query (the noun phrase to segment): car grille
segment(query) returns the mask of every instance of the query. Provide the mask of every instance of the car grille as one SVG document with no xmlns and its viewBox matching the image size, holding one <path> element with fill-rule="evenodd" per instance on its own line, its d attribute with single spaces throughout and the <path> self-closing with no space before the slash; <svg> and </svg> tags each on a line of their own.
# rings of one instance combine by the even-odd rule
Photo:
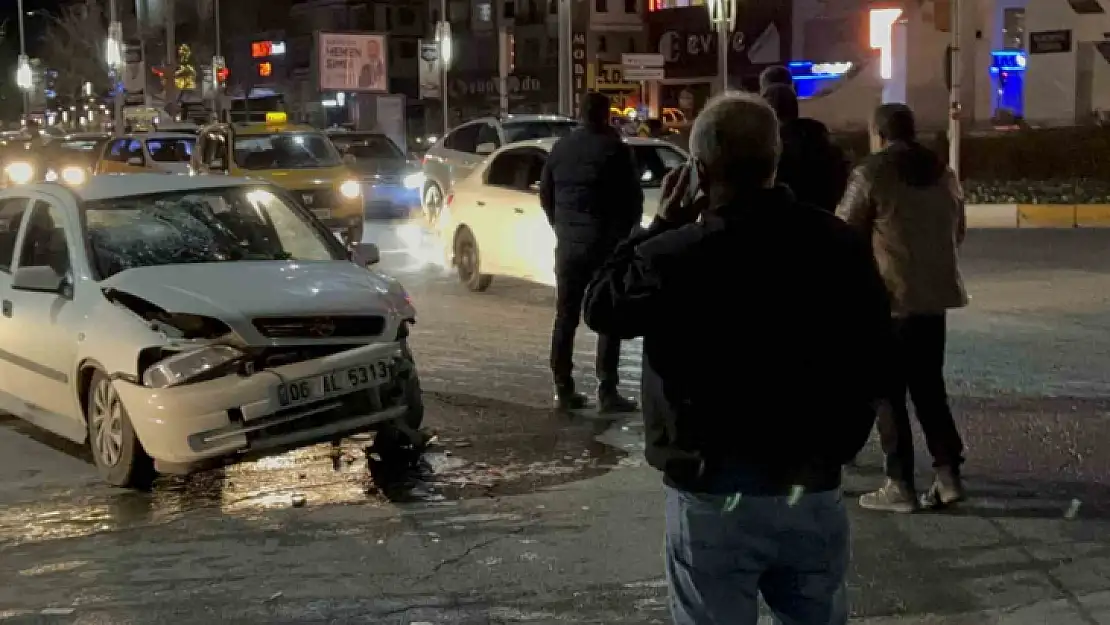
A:
<svg viewBox="0 0 1110 625">
<path fill-rule="evenodd" d="M 352 349 L 365 346 L 365 344 L 359 344 L 337 345 L 327 344 L 325 345 L 306 345 L 286 347 L 268 347 L 252 353 L 250 358 L 243 362 L 244 369 L 243 373 L 246 375 L 254 372 L 324 357 Z"/>
<path fill-rule="evenodd" d="M 334 189 L 314 189 L 310 190 L 295 191 L 294 193 L 307 209 L 311 210 L 316 209 L 336 208 L 339 204 L 339 197 L 337 193 Z"/>
<path fill-rule="evenodd" d="M 257 318 L 252 321 L 255 328 L 267 338 L 335 338 L 377 336 L 382 332 L 385 324 L 384 316 L 331 316 L 329 317 L 277 317 Z"/>
</svg>

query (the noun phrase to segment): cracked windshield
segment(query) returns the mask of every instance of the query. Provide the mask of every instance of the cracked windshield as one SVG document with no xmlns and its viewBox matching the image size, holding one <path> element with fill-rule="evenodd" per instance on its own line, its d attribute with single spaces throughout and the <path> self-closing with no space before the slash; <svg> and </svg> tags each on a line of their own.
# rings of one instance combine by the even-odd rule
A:
<svg viewBox="0 0 1110 625">
<path fill-rule="evenodd" d="M 596 0 L 592 2 L 419 0 L 0 0 L 0 309 L 0 625 L 1110 625 L 1110 183 L 1109 1 Z"/>
</svg>

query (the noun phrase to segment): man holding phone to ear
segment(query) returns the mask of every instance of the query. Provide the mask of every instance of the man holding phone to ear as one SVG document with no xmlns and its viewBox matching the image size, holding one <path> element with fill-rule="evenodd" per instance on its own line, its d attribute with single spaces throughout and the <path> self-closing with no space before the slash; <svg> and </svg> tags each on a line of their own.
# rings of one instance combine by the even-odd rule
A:
<svg viewBox="0 0 1110 625">
<path fill-rule="evenodd" d="M 557 408 L 567 410 L 583 409 L 587 403 L 585 395 L 577 391 L 572 377 L 574 340 L 580 320 L 585 290 L 594 273 L 619 243 L 629 235 L 642 218 L 643 198 L 638 172 L 630 150 L 609 120 L 610 100 L 602 94 L 592 92 L 585 95 L 582 126 L 557 142 L 545 163 L 540 182 L 540 201 L 557 238 L 556 257 L 557 301 L 551 348 L 551 366 L 554 379 L 554 395 Z M 617 394 L 620 340 L 601 332 L 597 344 L 598 407 L 601 412 L 617 413 L 636 411 L 636 402 Z"/>
<path fill-rule="evenodd" d="M 849 525 L 840 490 L 842 467 L 865 445 L 875 418 L 874 406 L 885 390 L 883 375 L 889 349 L 890 311 L 887 294 L 865 240 L 832 214 L 796 201 L 788 188 L 774 184 L 781 144 L 775 112 L 760 97 L 749 94 L 728 94 L 711 101 L 694 122 L 690 140 L 692 163 L 667 174 L 658 216 L 647 231 L 622 243 L 591 283 L 585 302 L 585 321 L 593 330 L 625 339 L 644 337 L 642 389 L 647 461 L 662 472 L 666 497 L 666 569 L 676 625 L 756 625 L 759 619 L 758 598 L 761 594 L 780 622 L 801 625 L 845 625 L 848 614 L 843 591 L 849 556 Z"/>
</svg>

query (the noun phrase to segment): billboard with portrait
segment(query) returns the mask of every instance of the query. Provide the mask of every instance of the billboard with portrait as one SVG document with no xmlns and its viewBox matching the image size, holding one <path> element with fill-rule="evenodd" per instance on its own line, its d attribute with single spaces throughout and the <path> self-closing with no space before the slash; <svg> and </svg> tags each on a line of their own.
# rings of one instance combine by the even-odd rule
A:
<svg viewBox="0 0 1110 625">
<path fill-rule="evenodd" d="M 317 36 L 317 70 L 320 91 L 368 92 L 386 93 L 389 89 L 387 36 L 380 34 L 358 33 L 334 33 L 320 32 Z"/>
</svg>

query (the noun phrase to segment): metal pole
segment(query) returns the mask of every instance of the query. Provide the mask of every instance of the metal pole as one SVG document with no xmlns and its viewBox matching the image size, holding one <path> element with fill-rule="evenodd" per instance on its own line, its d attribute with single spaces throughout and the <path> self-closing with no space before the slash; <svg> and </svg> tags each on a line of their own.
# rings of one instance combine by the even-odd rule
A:
<svg viewBox="0 0 1110 625">
<path fill-rule="evenodd" d="M 214 0 L 215 41 L 215 56 L 222 56 L 221 51 L 221 27 L 220 4 L 220 0 Z"/>
<path fill-rule="evenodd" d="M 443 53 L 444 48 L 442 41 L 449 33 L 447 33 L 449 21 L 447 0 L 440 0 L 441 42 L 438 54 L 441 77 L 441 98 L 443 127 L 441 137 L 447 134 L 450 127 L 449 119 L 448 96 L 448 69 L 447 64 L 448 60 Z M 448 42 L 448 46 L 453 50 L 453 42 Z"/>
<path fill-rule="evenodd" d="M 148 13 L 146 4 L 146 0 L 135 0 L 135 5 L 137 26 L 141 64 L 143 78 L 142 82 L 144 98 L 144 106 L 148 108 L 151 106 L 152 98 L 147 78 L 150 74 L 151 69 L 148 65 L 147 49 L 145 43 L 145 37 L 148 26 L 147 23 Z"/>
<path fill-rule="evenodd" d="M 508 77 L 510 72 L 509 67 L 509 49 L 510 41 L 506 26 L 501 25 L 499 29 L 498 38 L 499 100 L 499 113 L 502 115 L 507 115 L 509 111 Z"/>
<path fill-rule="evenodd" d="M 729 87 L 728 68 L 729 26 L 727 19 L 719 19 L 717 24 L 718 30 L 718 63 L 721 79 L 721 94 L 727 92 Z"/>
<path fill-rule="evenodd" d="M 557 2 L 558 32 L 557 43 L 558 47 L 559 91 L 559 113 L 566 116 L 573 116 L 572 69 L 573 65 L 572 54 L 572 37 L 571 0 L 550 0 Z"/>
<path fill-rule="evenodd" d="M 124 58 L 117 59 L 118 64 L 112 71 L 113 86 L 115 93 L 113 100 L 113 123 L 114 135 L 119 136 L 123 131 L 123 92 L 121 84 L 121 69 L 124 64 Z M 119 22 L 118 13 L 117 0 L 109 0 L 109 20 L 110 24 L 115 24 Z M 118 40 L 110 43 L 117 48 L 120 55 L 123 53 L 122 45 L 122 41 Z"/>
<path fill-rule="evenodd" d="M 958 181 L 960 173 L 961 124 L 962 107 L 961 102 L 961 85 L 962 61 L 960 52 L 961 26 L 960 4 L 958 0 L 952 0 L 950 10 L 951 30 L 951 71 L 949 137 L 949 166 L 955 173 Z"/>
<path fill-rule="evenodd" d="M 26 49 L 25 45 L 26 41 L 24 23 L 25 12 L 23 0 L 18 0 L 17 6 L 19 14 L 18 19 L 20 46 L 20 55 L 23 59 L 26 55 Z M 30 94 L 28 89 L 22 89 L 23 112 L 25 119 L 29 116 L 30 110 Z"/>
</svg>

